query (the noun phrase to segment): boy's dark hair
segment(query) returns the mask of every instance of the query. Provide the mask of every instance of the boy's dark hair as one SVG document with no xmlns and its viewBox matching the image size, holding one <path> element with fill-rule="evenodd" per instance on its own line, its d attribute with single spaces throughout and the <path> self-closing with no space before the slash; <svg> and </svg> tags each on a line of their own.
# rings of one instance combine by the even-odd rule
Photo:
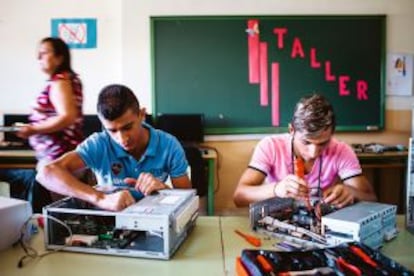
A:
<svg viewBox="0 0 414 276">
<path fill-rule="evenodd" d="M 69 48 L 67 44 L 60 38 L 56 37 L 46 37 L 41 40 L 41 44 L 44 43 L 50 43 L 53 49 L 54 53 L 54 55 L 58 57 L 62 57 L 62 62 L 56 69 L 53 73 L 56 74 L 68 71 L 74 74 L 76 73 L 72 70 L 71 63 L 71 58 Z"/>
<path fill-rule="evenodd" d="M 139 101 L 131 89 L 123 85 L 117 84 L 113 84 L 107 86 L 102 89 L 98 97 L 97 110 L 98 114 L 107 120 L 112 121 L 120 117 L 129 109 L 138 114 L 140 109 Z"/>
<path fill-rule="evenodd" d="M 303 132 L 306 136 L 311 137 L 318 136 L 321 132 L 326 130 L 331 127 L 333 133 L 336 125 L 336 120 L 333 108 L 326 98 L 318 94 L 314 94 L 309 96 L 303 97 L 296 105 L 293 115 L 291 123 L 295 131 Z"/>
</svg>

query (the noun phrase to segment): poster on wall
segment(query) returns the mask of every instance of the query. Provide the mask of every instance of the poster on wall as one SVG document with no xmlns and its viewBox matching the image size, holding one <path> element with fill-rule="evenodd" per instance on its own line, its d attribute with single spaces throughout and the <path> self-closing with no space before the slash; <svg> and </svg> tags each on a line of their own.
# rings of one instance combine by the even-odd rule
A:
<svg viewBox="0 0 414 276">
<path fill-rule="evenodd" d="M 414 75 L 413 68 L 413 55 L 407 54 L 389 53 L 387 57 L 388 62 L 387 65 L 387 95 L 400 96 L 413 96 L 413 79 Z"/>
<path fill-rule="evenodd" d="M 57 19 L 51 19 L 51 35 L 54 37 L 59 37 L 67 43 L 70 48 L 97 48 L 97 20 L 92 18 L 61 18 Z"/>
</svg>

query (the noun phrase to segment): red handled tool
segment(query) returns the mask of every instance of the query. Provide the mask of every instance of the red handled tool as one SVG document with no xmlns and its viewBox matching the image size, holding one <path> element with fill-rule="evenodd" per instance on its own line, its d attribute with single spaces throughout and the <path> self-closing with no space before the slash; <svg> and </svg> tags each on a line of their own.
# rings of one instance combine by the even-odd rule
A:
<svg viewBox="0 0 414 276">
<path fill-rule="evenodd" d="M 336 264 L 338 265 L 339 269 L 347 275 L 357 276 L 361 276 L 362 274 L 361 270 L 359 268 L 352 264 L 347 262 L 343 257 L 338 257 L 336 260 Z"/>
<path fill-rule="evenodd" d="M 356 266 L 346 261 L 342 256 L 338 256 L 335 252 L 330 249 L 325 249 L 324 253 L 327 258 L 332 265 L 336 265 L 338 269 L 346 275 L 353 276 L 361 276 L 362 274 L 361 270 Z"/>
<path fill-rule="evenodd" d="M 298 177 L 303 179 L 305 175 L 305 166 L 303 158 L 297 157 L 294 162 L 295 168 L 295 175 Z M 311 211 L 312 209 L 311 202 L 310 204 L 309 194 L 308 194 L 305 199 L 306 205 L 308 210 Z"/>
<path fill-rule="evenodd" d="M 273 267 L 271 263 L 267 260 L 267 258 L 262 255 L 257 255 L 256 259 L 258 263 L 259 263 L 264 272 L 268 273 L 270 276 L 274 276 L 276 274 L 273 271 Z"/>
<path fill-rule="evenodd" d="M 352 245 L 349 247 L 352 252 L 358 256 L 366 263 L 370 265 L 375 268 L 379 267 L 378 266 L 378 264 L 367 254 L 360 248 L 356 246 Z"/>
<path fill-rule="evenodd" d="M 261 240 L 258 238 L 251 235 L 248 235 L 239 231 L 240 230 L 235 230 L 235 234 L 236 233 L 242 237 L 248 242 L 252 245 L 258 247 L 262 246 L 261 245 Z"/>
<path fill-rule="evenodd" d="M 239 276 L 249 276 L 249 272 L 246 269 L 242 262 L 241 257 L 237 257 L 236 260 L 236 275 Z"/>
</svg>

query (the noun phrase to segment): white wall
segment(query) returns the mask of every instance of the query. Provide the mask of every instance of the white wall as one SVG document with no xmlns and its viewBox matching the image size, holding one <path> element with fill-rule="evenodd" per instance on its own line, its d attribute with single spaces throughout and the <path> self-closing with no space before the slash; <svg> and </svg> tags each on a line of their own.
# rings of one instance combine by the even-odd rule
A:
<svg viewBox="0 0 414 276">
<path fill-rule="evenodd" d="M 59 0 L 36 0 L 32 1 L 18 0 L 0 0 L 0 36 L 1 40 L 0 53 L 0 90 L 1 94 L 0 107 L 0 113 L 28 113 L 30 104 L 43 87 L 46 76 L 40 72 L 37 62 L 37 50 L 39 41 L 44 37 L 51 35 L 51 18 L 98 18 L 97 39 L 98 47 L 94 49 L 75 49 L 71 50 L 73 60 L 72 65 L 75 71 L 79 73 L 84 84 L 85 102 L 84 112 L 94 114 L 97 95 L 100 89 L 105 85 L 112 82 L 122 82 L 122 2 L 115 0 L 90 0 L 86 1 L 76 0 L 67 1 Z"/>
<path fill-rule="evenodd" d="M 0 80 L 0 90 L 1 94 L 0 113 L 28 113 L 29 103 L 36 95 L 43 84 L 44 77 L 38 69 L 36 58 L 37 43 L 42 38 L 50 35 L 50 18 L 97 18 L 98 24 L 97 49 L 72 50 L 74 69 L 80 73 L 85 86 L 85 113 L 94 113 L 97 94 L 104 85 L 115 82 L 121 82 L 131 87 L 137 94 L 142 104 L 152 111 L 152 94 L 150 36 L 150 16 L 194 15 L 285 15 L 304 14 L 308 15 L 335 14 L 387 14 L 387 50 L 394 52 L 414 53 L 414 36 L 411 31 L 414 24 L 414 0 L 408 0 L 254 0 L 212 0 L 208 1 L 188 0 L 75 0 L 69 1 L 57 0 L 0 0 L 0 63 L 1 67 Z M 394 97 L 387 97 L 386 109 L 411 109 L 413 97 Z"/>
</svg>

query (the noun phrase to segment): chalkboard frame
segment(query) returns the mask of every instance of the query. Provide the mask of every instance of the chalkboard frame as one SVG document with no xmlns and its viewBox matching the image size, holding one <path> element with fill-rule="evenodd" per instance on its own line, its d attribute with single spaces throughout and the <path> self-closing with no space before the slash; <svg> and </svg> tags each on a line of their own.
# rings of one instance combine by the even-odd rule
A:
<svg viewBox="0 0 414 276">
<path fill-rule="evenodd" d="M 166 111 L 159 107 L 158 101 L 163 95 L 158 91 L 159 86 L 157 76 L 157 64 L 156 35 L 156 24 L 159 22 L 174 22 L 178 21 L 185 22 L 189 20 L 207 20 L 212 22 L 217 21 L 247 20 L 251 19 L 266 20 L 270 19 L 285 20 L 290 20 L 295 19 L 299 20 L 326 19 L 343 19 L 348 21 L 370 19 L 375 18 L 379 20 L 380 35 L 381 39 L 377 41 L 380 53 L 379 68 L 377 68 L 379 76 L 378 86 L 379 88 L 378 95 L 379 99 L 374 103 L 377 115 L 375 124 L 368 124 L 360 123 L 353 125 L 344 125 L 338 124 L 336 130 L 345 132 L 346 131 L 381 131 L 384 127 L 385 99 L 385 91 L 386 41 L 386 15 L 341 15 L 311 16 L 307 15 L 277 16 L 269 15 L 253 16 L 243 15 L 241 16 L 160 16 L 150 17 L 151 27 L 151 50 L 152 72 L 152 88 L 153 86 L 152 96 L 153 112 L 158 115 L 164 113 L 184 114 L 197 112 L 201 114 L 204 110 L 191 111 L 179 110 L 172 111 L 168 110 Z M 278 126 L 265 125 L 255 126 L 247 126 L 235 127 L 230 125 L 224 127 L 220 126 L 208 125 L 209 120 L 208 116 L 205 116 L 206 123 L 205 134 L 247 134 L 274 133 L 286 132 L 288 121 Z M 173 96 L 170 103 L 174 102 Z M 291 107 L 290 111 L 293 111 L 293 107 Z M 313 92 L 309 90 L 308 94 Z"/>
</svg>

